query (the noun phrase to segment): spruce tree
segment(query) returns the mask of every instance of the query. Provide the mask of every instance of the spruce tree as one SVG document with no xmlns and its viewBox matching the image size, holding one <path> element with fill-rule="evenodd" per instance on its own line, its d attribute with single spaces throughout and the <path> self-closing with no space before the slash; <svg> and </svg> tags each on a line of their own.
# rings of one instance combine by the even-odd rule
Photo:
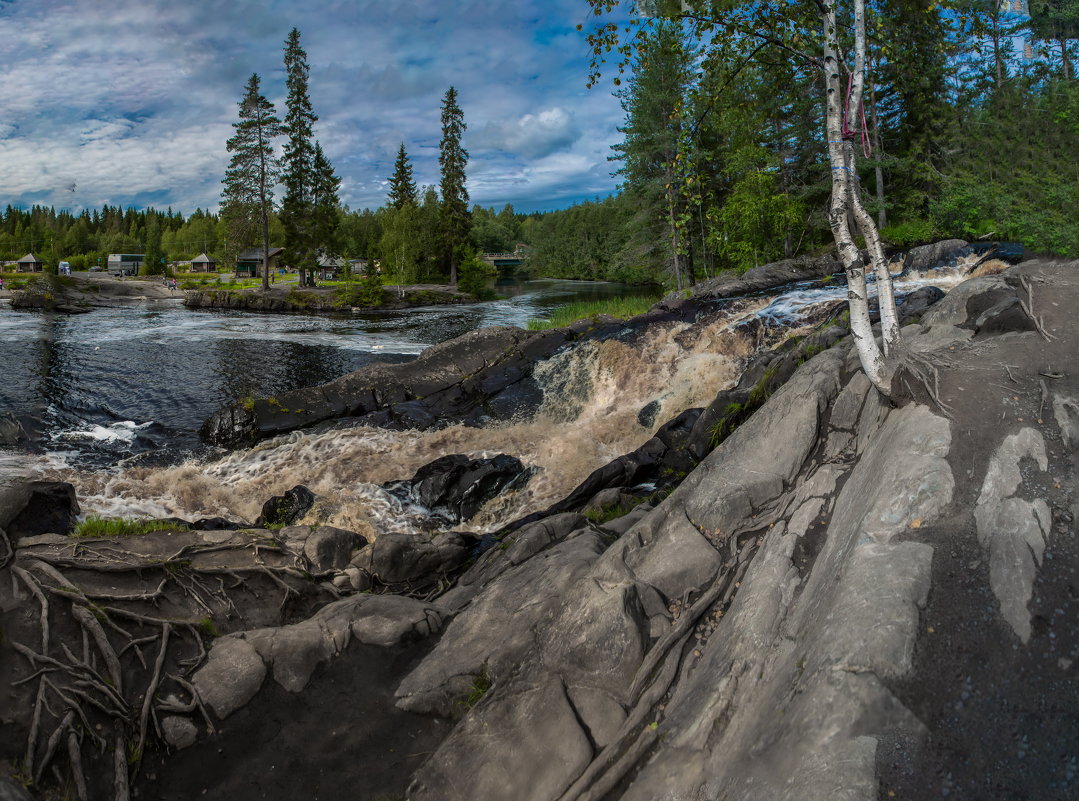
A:
<svg viewBox="0 0 1079 801">
<path fill-rule="evenodd" d="M 316 251 L 326 244 L 319 241 L 314 218 L 316 171 L 316 147 L 313 137 L 313 124 L 318 119 L 313 111 L 308 91 L 309 67 L 306 54 L 300 44 L 300 33 L 294 27 L 286 39 L 284 61 L 288 93 L 284 129 L 288 138 L 283 155 L 284 172 L 282 177 L 285 193 L 282 203 L 281 220 L 285 233 L 286 259 L 298 269 L 301 287 L 307 271 L 316 268 Z"/>
<path fill-rule="evenodd" d="M 338 191 L 340 186 L 340 180 L 336 175 L 320 144 L 316 140 L 314 148 L 312 193 L 312 206 L 310 214 L 310 226 L 315 240 L 328 256 L 336 257 L 341 251 L 338 234 L 340 215 Z"/>
<path fill-rule="evenodd" d="M 418 205 L 417 189 L 413 177 L 412 165 L 402 142 L 395 162 L 394 173 L 390 180 L 389 205 L 395 209 L 399 210 L 407 204 L 414 206 Z"/>
<path fill-rule="evenodd" d="M 461 143 L 463 133 L 466 129 L 462 111 L 457 103 L 457 92 L 451 85 L 444 96 L 441 115 L 442 131 L 439 159 L 441 174 L 440 186 L 442 199 L 441 208 L 441 226 L 443 238 L 443 249 L 450 266 L 450 283 L 455 287 L 457 283 L 457 268 L 468 244 L 470 235 L 470 222 L 468 208 L 469 197 L 465 184 L 465 170 L 469 155 Z"/>
<path fill-rule="evenodd" d="M 260 93 L 260 80 L 258 74 L 253 74 L 246 85 L 244 98 L 240 103 L 239 121 L 233 124 L 235 135 L 227 141 L 227 149 L 232 155 L 224 180 L 222 215 L 230 222 L 229 238 L 234 248 L 246 245 L 260 225 L 263 248 L 263 289 L 269 289 L 269 216 L 272 204 L 272 190 L 277 180 L 279 165 L 273 150 L 273 140 L 281 134 L 281 124 L 273 105 Z"/>
</svg>

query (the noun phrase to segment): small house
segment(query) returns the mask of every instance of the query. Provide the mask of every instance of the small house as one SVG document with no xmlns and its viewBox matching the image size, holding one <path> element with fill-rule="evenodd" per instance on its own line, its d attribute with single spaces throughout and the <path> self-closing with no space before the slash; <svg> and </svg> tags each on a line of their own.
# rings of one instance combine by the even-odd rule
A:
<svg viewBox="0 0 1079 801">
<path fill-rule="evenodd" d="M 263 261 L 263 248 L 252 248 L 241 252 L 236 258 L 235 274 L 236 278 L 247 277 L 261 277 Z M 269 268 L 272 272 L 278 269 L 278 260 L 284 248 L 270 248 L 267 254 Z"/>
<path fill-rule="evenodd" d="M 368 259 L 359 258 L 357 259 L 350 259 L 349 262 L 351 269 L 352 276 L 360 276 L 366 274 L 368 267 Z"/>
<path fill-rule="evenodd" d="M 18 272 L 43 272 L 44 268 L 44 262 L 31 253 L 27 254 L 16 262 Z"/>
<path fill-rule="evenodd" d="M 337 257 L 330 257 L 320 253 L 317 260 L 317 266 L 316 271 L 317 279 L 321 281 L 333 280 L 337 280 L 343 277 L 345 268 L 349 266 L 349 262 L 343 258 Z"/>
<path fill-rule="evenodd" d="M 216 272 L 216 262 L 208 257 L 204 252 L 190 261 L 190 268 L 192 272 Z"/>
</svg>

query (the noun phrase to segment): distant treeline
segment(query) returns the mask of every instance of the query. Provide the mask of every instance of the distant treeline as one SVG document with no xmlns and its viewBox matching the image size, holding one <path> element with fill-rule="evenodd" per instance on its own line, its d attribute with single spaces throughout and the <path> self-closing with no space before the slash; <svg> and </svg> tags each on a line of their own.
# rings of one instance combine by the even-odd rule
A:
<svg viewBox="0 0 1079 801">
<path fill-rule="evenodd" d="M 9 206 L 0 215 L 0 260 L 12 261 L 32 252 L 53 268 L 59 260 L 67 260 L 77 269 L 85 269 L 98 263 L 105 265 L 109 253 L 143 253 L 146 248 L 148 227 L 156 226 L 160 232 L 161 246 L 169 262 L 189 260 L 203 253 L 217 260 L 223 253 L 227 227 L 218 215 L 198 209 L 188 216 L 172 210 L 122 208 L 109 205 L 77 214 L 36 205 L 27 210 Z M 517 214 L 509 204 L 499 211 L 477 206 L 471 209 L 471 234 L 474 247 L 481 252 L 513 252 L 519 243 L 529 243 L 540 215 Z M 351 258 L 381 259 L 382 237 L 391 209 L 384 207 L 376 210 L 340 210 L 339 228 L 341 255 Z M 436 192 L 429 188 L 417 210 L 416 236 L 431 238 L 430 254 L 436 253 L 434 240 L 437 235 L 439 200 Z M 285 236 L 276 214 L 271 220 L 271 242 L 276 246 Z M 424 274 L 416 277 L 433 277 L 436 273 L 433 261 Z"/>
</svg>

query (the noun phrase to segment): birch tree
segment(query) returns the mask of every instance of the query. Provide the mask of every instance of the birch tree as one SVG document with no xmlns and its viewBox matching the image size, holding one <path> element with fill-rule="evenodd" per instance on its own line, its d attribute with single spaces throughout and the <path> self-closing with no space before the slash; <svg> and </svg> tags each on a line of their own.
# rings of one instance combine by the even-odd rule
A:
<svg viewBox="0 0 1079 801">
<path fill-rule="evenodd" d="M 643 33 L 625 39 L 632 26 L 648 16 L 679 20 L 697 36 L 705 50 L 705 64 L 709 52 L 736 52 L 745 64 L 779 55 L 815 71 L 822 77 L 827 158 L 831 173 L 831 197 L 828 210 L 830 228 L 847 277 L 851 330 L 865 374 L 883 395 L 890 393 L 890 380 L 901 346 L 892 282 L 877 227 L 864 206 L 857 177 L 855 144 L 862 131 L 862 100 L 867 80 L 866 0 L 806 0 L 800 3 L 742 2 L 730 0 L 586 0 L 597 20 L 587 36 L 594 55 L 590 83 L 594 85 L 609 58 L 616 59 L 618 71 L 624 69 Z M 875 275 L 880 309 L 882 335 L 879 343 L 874 336 L 869 311 L 865 260 L 855 243 L 855 232 L 864 237 L 870 268 Z"/>
</svg>

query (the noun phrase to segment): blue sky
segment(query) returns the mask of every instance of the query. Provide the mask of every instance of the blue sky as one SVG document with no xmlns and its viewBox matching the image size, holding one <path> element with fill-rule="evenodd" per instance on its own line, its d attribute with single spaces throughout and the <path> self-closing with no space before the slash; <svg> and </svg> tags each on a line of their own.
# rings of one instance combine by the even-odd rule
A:
<svg viewBox="0 0 1079 801">
<path fill-rule="evenodd" d="M 463 141 L 470 154 L 467 185 L 474 203 L 500 207 L 509 201 L 518 211 L 557 208 L 614 191 L 610 146 L 618 141 L 622 113 L 609 80 L 590 90 L 585 88 L 589 59 L 585 37 L 574 28 L 590 21 L 586 0 L 183 0 L 0 0 L 0 203 L 53 205 L 74 210 L 110 205 L 216 209 L 228 155 L 225 149 L 248 75 L 258 72 L 265 93 L 284 115 L 283 43 L 291 27 L 298 27 L 311 66 L 310 91 L 317 115 L 316 133 L 342 179 L 341 200 L 353 208 L 382 206 L 398 145 L 404 141 L 419 184 L 438 184 L 439 105 L 447 87 L 455 85 L 468 128 Z"/>
</svg>

